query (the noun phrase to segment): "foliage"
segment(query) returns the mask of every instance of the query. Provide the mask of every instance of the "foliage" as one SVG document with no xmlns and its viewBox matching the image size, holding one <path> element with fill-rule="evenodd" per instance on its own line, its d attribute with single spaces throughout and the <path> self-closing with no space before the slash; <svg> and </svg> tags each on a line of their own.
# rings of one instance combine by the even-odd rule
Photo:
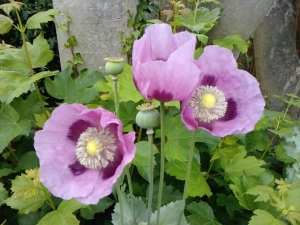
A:
<svg viewBox="0 0 300 225">
<path fill-rule="evenodd" d="M 81 103 L 93 107 L 101 106 L 111 111 L 115 111 L 114 102 L 113 82 L 110 76 L 86 69 L 76 72 L 75 64 L 82 63 L 79 52 L 63 71 L 58 71 L 49 64 L 54 61 L 55 52 L 44 28 L 53 25 L 54 17 L 60 12 L 52 9 L 42 11 L 49 6 L 47 1 L 40 1 L 35 14 L 28 11 L 28 4 L 12 1 L 0 6 L 3 12 L 0 16 L 0 33 L 14 38 L 8 44 L 0 44 L 0 211 L 0 224 L 99 224 L 119 224 L 121 212 L 120 202 L 115 193 L 102 199 L 95 205 L 84 205 L 72 199 L 64 200 L 54 197 L 43 185 L 39 178 L 39 163 L 33 145 L 33 137 L 36 130 L 41 129 L 55 107 L 62 102 L 71 103 Z M 193 151 L 191 175 L 188 184 L 187 201 L 182 200 L 186 170 L 188 166 L 188 151 L 194 133 L 186 129 L 180 119 L 180 112 L 177 102 L 166 106 L 165 183 L 163 187 L 163 197 L 160 212 L 160 224 L 173 224 L 190 225 L 205 224 L 216 225 L 220 224 L 279 225 L 290 224 L 295 225 L 300 223 L 300 204 L 298 200 L 300 192 L 300 124 L 287 114 L 291 108 L 300 108 L 300 97 L 291 94 L 286 96 L 274 96 L 286 104 L 286 112 L 277 112 L 266 109 L 263 116 L 253 131 L 243 135 L 233 135 L 222 138 L 215 137 L 204 131 L 197 131 Z M 146 132 L 138 128 L 135 122 L 136 106 L 143 103 L 143 98 L 136 89 L 132 77 L 131 66 L 125 63 L 123 73 L 119 75 L 119 85 L 120 117 L 124 126 L 124 132 L 137 131 L 136 143 L 137 151 L 132 164 L 128 167 L 131 176 L 134 196 L 129 195 L 128 177 L 124 175 L 120 180 L 123 185 L 121 194 L 125 224 L 146 224 L 150 171 L 154 172 L 153 198 L 150 224 L 156 224 L 157 208 L 157 198 L 159 190 L 160 169 L 161 127 L 154 128 L 154 139 L 153 152 L 149 151 Z M 191 11 L 179 1 L 170 1 L 172 10 L 162 12 L 175 31 L 186 28 L 198 37 L 198 48 L 195 55 L 199 56 L 204 46 L 209 43 L 208 33 L 217 23 L 222 11 L 220 2 L 215 0 L 188 0 L 196 6 Z M 162 22 L 153 18 L 160 10 L 153 0 L 142 0 L 137 9 L 137 14 L 128 21 L 128 26 L 134 28 L 129 37 L 122 36 L 124 47 L 123 51 L 130 55 L 133 41 L 141 36 L 146 25 L 151 23 Z M 248 48 L 248 42 L 237 35 L 231 35 L 220 39 L 211 40 L 213 43 L 232 49 L 236 47 L 244 54 Z M 69 37 L 65 47 L 77 46 L 76 37 Z M 212 3 L 218 7 L 210 9 L 203 7 L 203 3 Z M 64 30 L 68 26 L 60 25 Z M 154 164 L 154 170 L 149 165 Z"/>
</svg>

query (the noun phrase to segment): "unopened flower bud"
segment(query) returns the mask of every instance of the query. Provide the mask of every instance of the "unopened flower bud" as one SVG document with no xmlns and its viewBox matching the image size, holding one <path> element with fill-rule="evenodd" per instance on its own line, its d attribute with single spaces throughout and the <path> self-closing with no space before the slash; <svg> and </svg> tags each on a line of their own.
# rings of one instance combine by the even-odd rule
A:
<svg viewBox="0 0 300 225">
<path fill-rule="evenodd" d="M 146 103 L 141 105 L 140 105 L 136 108 L 141 111 L 139 111 L 136 116 L 136 122 L 138 126 L 144 129 L 151 129 L 157 126 L 159 126 L 158 125 L 160 121 L 160 113 L 155 109 L 155 105 L 154 105 L 150 103 Z"/>
</svg>

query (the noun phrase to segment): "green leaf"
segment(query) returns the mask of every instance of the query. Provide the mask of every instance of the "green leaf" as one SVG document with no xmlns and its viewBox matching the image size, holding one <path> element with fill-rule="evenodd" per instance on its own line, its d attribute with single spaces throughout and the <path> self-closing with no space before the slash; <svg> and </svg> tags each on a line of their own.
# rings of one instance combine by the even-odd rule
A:
<svg viewBox="0 0 300 225">
<path fill-rule="evenodd" d="M 9 48 L 10 49 L 5 49 L 0 55 L 0 63 L 1 67 L 9 69 L 12 69 L 20 71 L 23 70 L 22 72 L 27 72 L 27 74 L 28 76 L 30 72 L 29 67 L 26 60 L 23 49 Z"/>
<path fill-rule="evenodd" d="M 24 3 L 16 1 L 12 1 L 12 2 L 4 4 L 2 4 L 0 5 L 0 9 L 1 9 L 8 15 L 9 15 L 11 11 L 15 11 L 16 10 L 20 11 L 21 7 L 25 4 Z"/>
<path fill-rule="evenodd" d="M 200 167 L 199 163 L 194 160 L 193 159 L 192 165 L 191 172 L 188 185 L 188 190 L 187 192 L 188 196 L 193 196 L 191 197 L 199 196 L 201 197 L 205 195 L 209 196 L 212 194 L 209 186 L 206 181 L 204 177 L 200 172 Z M 172 176 L 174 176 L 179 180 L 185 180 L 187 167 L 187 162 L 181 162 L 177 160 L 173 160 L 166 163 L 165 170 L 165 172 Z"/>
<path fill-rule="evenodd" d="M 83 73 L 78 77 L 74 81 L 71 76 L 72 74 L 72 68 L 68 67 L 66 69 L 55 76 L 54 80 L 46 79 L 45 84 L 47 90 L 50 95 L 55 98 L 64 100 L 64 102 L 69 103 L 75 103 L 73 102 L 82 103 L 88 103 L 92 101 L 99 93 L 92 88 L 94 84 L 98 81 L 103 79 L 102 74 L 96 71 L 93 72 L 87 71 Z"/>
<path fill-rule="evenodd" d="M 266 149 L 269 143 L 269 140 L 266 133 L 266 130 L 257 130 L 259 131 L 254 131 L 247 133 L 245 137 L 246 141 L 246 148 L 248 151 L 252 151 L 257 150 L 262 151 Z"/>
<path fill-rule="evenodd" d="M 2 205 L 7 198 L 8 196 L 8 191 L 5 189 L 3 184 L 1 182 L 0 185 L 0 205 Z"/>
<path fill-rule="evenodd" d="M 246 191 L 246 194 L 249 194 L 253 195 L 258 196 L 255 200 L 256 201 L 262 201 L 266 202 L 270 200 L 270 194 L 275 194 L 274 189 L 270 187 L 261 185 L 258 185 L 251 188 Z"/>
<path fill-rule="evenodd" d="M 277 159 L 287 164 L 296 162 L 296 160 L 289 156 L 288 156 L 286 151 L 284 147 L 286 144 L 286 142 L 282 141 L 282 143 L 281 141 L 277 147 L 276 146 L 275 152 Z"/>
<path fill-rule="evenodd" d="M 214 216 L 212 208 L 205 202 L 201 201 L 199 202 L 194 202 L 188 205 L 187 206 L 187 210 L 193 215 L 188 216 L 187 219 L 190 225 L 221 225 Z"/>
<path fill-rule="evenodd" d="M 0 34 L 4 34 L 8 33 L 11 29 L 12 28 L 13 20 L 12 20 L 8 17 L 1 14 L 0 15 Z"/>
<path fill-rule="evenodd" d="M 94 205 L 89 205 L 85 207 L 80 209 L 80 213 L 82 217 L 89 220 L 94 219 L 94 214 L 97 213 L 103 212 L 115 202 L 111 199 L 107 197 L 106 197 L 102 199 L 101 199 L 98 204 Z"/>
<path fill-rule="evenodd" d="M 58 10 L 54 9 L 50 9 L 48 10 L 43 12 L 39 12 L 35 14 L 28 19 L 26 23 L 26 28 L 29 29 L 41 29 L 41 23 L 46 23 L 50 21 L 54 21 L 54 15 L 57 15 L 61 12 Z"/>
<path fill-rule="evenodd" d="M 255 215 L 251 217 L 251 219 L 249 223 L 249 225 L 287 225 L 284 222 L 275 218 L 274 217 L 273 215 L 268 212 L 264 210 L 262 210 L 258 209 L 254 211 L 254 213 Z"/>
<path fill-rule="evenodd" d="M 202 43 L 205 45 L 207 44 L 208 40 L 208 36 L 207 36 L 203 34 L 196 34 L 197 39 Z"/>
<path fill-rule="evenodd" d="M 180 161 L 188 161 L 188 150 L 189 150 L 193 133 L 192 131 L 188 130 L 182 122 L 179 114 L 174 117 L 170 115 L 166 115 L 166 121 L 165 125 L 166 135 L 168 139 L 165 146 L 165 152 L 166 152 L 165 156 L 167 160 L 171 161 L 176 159 Z M 214 149 L 218 143 L 219 139 L 204 131 L 198 130 L 196 138 L 196 142 L 203 142 L 207 144 L 209 148 Z M 199 159 L 198 151 L 194 150 L 195 157 Z"/>
<path fill-rule="evenodd" d="M 213 42 L 214 45 L 218 45 L 222 47 L 228 48 L 229 50 L 233 50 L 233 47 L 236 46 L 242 54 L 243 53 L 247 53 L 249 45 L 249 43 L 243 39 L 240 35 L 229 35 L 222 39 L 214 39 Z"/>
<path fill-rule="evenodd" d="M 38 166 L 39 165 L 39 161 L 35 151 L 28 151 L 30 152 L 26 152 L 25 154 L 21 156 L 19 160 L 18 167 L 15 169 L 18 171 L 23 170 L 32 169 Z"/>
<path fill-rule="evenodd" d="M 82 207 L 86 207 L 87 206 L 81 203 L 80 203 L 74 199 L 70 199 L 72 200 L 63 200 L 56 211 L 53 211 L 47 214 L 39 221 L 38 225 L 47 225 L 51 224 L 62 225 L 79 225 L 79 221 L 77 219 L 73 214 L 73 212 Z"/>
<path fill-rule="evenodd" d="M 132 68 L 130 65 L 124 63 L 124 71 L 119 75 L 118 76 L 118 91 L 119 101 L 121 102 L 125 102 L 129 101 L 138 102 L 143 99 L 143 98 L 136 88 L 133 81 Z M 113 90 L 112 92 L 113 83 L 111 79 L 110 78 L 106 80 L 108 81 L 103 81 L 103 80 L 95 84 L 94 88 L 99 92 L 109 92 L 110 94 L 110 98 L 113 99 Z"/>
<path fill-rule="evenodd" d="M 58 211 L 52 211 L 44 216 L 38 223 L 37 225 L 47 225 L 51 224 L 60 225 L 78 225 L 80 224 L 76 217 L 71 213 L 63 214 Z"/>
<path fill-rule="evenodd" d="M 18 224 L 21 225 L 34 225 L 38 224 L 39 220 L 41 219 L 42 215 L 41 215 L 42 213 L 38 211 L 38 212 L 31 213 L 27 214 L 19 214 L 18 217 Z"/>
<path fill-rule="evenodd" d="M 9 168 L 2 168 L 4 169 L 0 169 L 0 178 L 8 175 L 14 172 L 15 171 Z"/>
<path fill-rule="evenodd" d="M 165 206 L 161 207 L 160 212 L 160 217 L 159 224 L 162 225 L 188 225 L 188 223 L 187 223 L 183 213 L 184 212 L 185 204 L 183 200 L 179 201 L 172 202 Z M 156 224 L 157 212 L 157 211 L 151 215 L 151 225 L 155 225 Z"/>
<path fill-rule="evenodd" d="M 122 204 L 123 208 L 124 224 L 127 225 L 138 224 L 142 222 L 146 222 L 147 220 L 147 210 L 146 206 L 141 198 L 141 197 L 136 198 L 138 197 L 133 196 L 133 199 L 131 199 L 122 192 L 122 200 L 123 198 Z M 112 223 L 115 225 L 119 225 L 120 223 L 120 207 L 119 203 L 117 203 L 114 208 L 114 212 L 112 215 Z M 132 214 L 131 205 L 131 201 L 133 201 L 133 206 L 134 210 L 133 211 L 134 215 Z"/>
<path fill-rule="evenodd" d="M 214 27 L 214 26 L 219 18 L 221 13 L 220 8 L 216 8 L 212 10 L 210 10 L 207 8 L 202 7 L 198 9 L 197 8 L 196 12 L 193 12 L 188 9 L 187 8 L 189 17 L 185 17 L 180 15 L 179 14 L 178 19 L 182 25 L 197 33 L 204 34 L 205 34 Z M 194 18 L 195 13 L 196 13 L 196 17 Z"/>
<path fill-rule="evenodd" d="M 43 186 L 40 182 L 36 184 L 31 179 L 26 177 L 23 173 L 21 176 L 17 176 L 12 182 L 12 185 L 11 190 L 13 191 L 13 195 L 5 201 L 7 205 L 14 209 L 20 210 L 19 211 L 19 213 L 24 214 L 37 211 L 44 203 L 45 200 L 49 198 L 50 194 Z"/>
<path fill-rule="evenodd" d="M 28 135 L 31 127 L 31 124 L 29 120 L 24 120 L 20 121 L 19 119 L 19 115 L 11 106 L 7 105 L 2 106 L 0 110 L 0 154 L 6 146 L 10 143 L 9 142 L 19 135 Z"/>
<path fill-rule="evenodd" d="M 161 205 L 166 205 L 172 202 L 173 201 L 182 200 L 182 193 L 173 186 L 169 185 L 167 187 L 164 183 L 163 188 L 162 196 L 163 196 L 162 200 Z M 154 183 L 153 195 L 153 199 L 152 204 L 153 209 L 157 209 L 158 194 L 159 190 L 159 183 Z"/>
<path fill-rule="evenodd" d="M 265 163 L 263 160 L 259 160 L 252 156 L 249 156 L 245 158 L 246 154 L 246 151 L 243 151 L 236 154 L 233 158 L 229 159 L 225 158 L 220 158 L 221 167 L 224 169 L 225 173 L 225 177 L 226 179 L 230 179 L 233 177 L 242 177 L 245 172 L 248 176 L 254 175 L 258 175 L 264 171 L 265 169 L 260 166 L 265 165 Z"/>
<path fill-rule="evenodd" d="M 235 210 L 241 212 L 241 208 L 237 199 L 231 194 L 227 196 L 223 194 L 217 194 L 217 204 L 220 206 L 225 206 L 226 208 L 227 213 L 229 214 L 232 219 L 234 215 Z"/>
<path fill-rule="evenodd" d="M 51 49 L 50 51 L 50 46 L 47 41 L 43 36 L 43 34 L 42 32 L 34 39 L 33 44 L 26 42 L 27 47 L 28 49 L 28 53 L 30 58 L 31 64 L 33 68 L 37 68 L 46 66 L 48 62 L 49 62 L 53 59 L 54 53 Z M 23 49 L 25 53 L 25 49 L 23 45 Z"/>
<path fill-rule="evenodd" d="M 149 159 L 149 146 L 148 142 L 144 141 L 139 141 L 141 142 L 136 143 L 136 151 L 133 163 L 137 168 L 139 173 L 145 180 L 149 181 L 150 164 Z M 153 165 L 156 165 L 155 159 L 154 155 L 158 153 L 158 151 L 155 145 L 153 145 L 153 150 L 152 161 Z"/>
<path fill-rule="evenodd" d="M 19 119 L 21 120 L 26 119 L 30 120 L 32 125 L 34 125 L 35 121 L 35 114 L 43 113 L 42 112 L 42 111 L 40 103 L 36 92 L 34 91 L 24 99 L 21 97 L 16 98 L 12 101 L 10 105 L 19 113 L 20 117 Z"/>
<path fill-rule="evenodd" d="M 5 103 L 8 104 L 16 97 L 18 97 L 22 94 L 27 92 L 30 88 L 30 87 L 34 82 L 46 77 L 55 75 L 56 71 L 46 71 L 35 74 L 34 76 L 28 77 L 23 74 L 19 72 L 13 71 L 0 71 L 0 100 Z"/>
<path fill-rule="evenodd" d="M 120 102 L 119 107 L 120 117 L 123 124 L 123 126 L 125 126 L 130 123 L 132 123 L 131 124 L 135 122 L 135 117 L 138 112 L 137 108 L 136 110 L 137 104 L 131 101 L 128 102 Z"/>
<path fill-rule="evenodd" d="M 300 160 L 300 127 L 298 126 L 294 128 L 294 132 L 288 137 L 286 137 L 286 144 L 284 147 L 284 148 L 286 151 L 287 155 L 296 160 Z"/>
</svg>

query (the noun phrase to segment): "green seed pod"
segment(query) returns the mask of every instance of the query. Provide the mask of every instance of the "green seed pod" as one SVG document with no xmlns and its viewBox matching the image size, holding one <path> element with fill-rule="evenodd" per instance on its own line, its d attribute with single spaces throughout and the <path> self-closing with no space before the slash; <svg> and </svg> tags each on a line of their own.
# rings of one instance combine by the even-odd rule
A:
<svg viewBox="0 0 300 225">
<path fill-rule="evenodd" d="M 158 110 L 154 109 L 155 106 L 149 103 L 147 103 L 137 107 L 138 110 L 141 110 L 137 113 L 136 118 L 136 122 L 138 126 L 144 129 L 151 129 L 157 126 L 160 122 L 160 112 L 159 114 Z"/>
<path fill-rule="evenodd" d="M 106 62 L 105 67 L 106 73 L 111 75 L 115 75 L 115 76 L 122 73 L 124 69 L 123 60 L 122 58 L 113 57 L 109 57 L 104 59 L 108 62 Z"/>
</svg>

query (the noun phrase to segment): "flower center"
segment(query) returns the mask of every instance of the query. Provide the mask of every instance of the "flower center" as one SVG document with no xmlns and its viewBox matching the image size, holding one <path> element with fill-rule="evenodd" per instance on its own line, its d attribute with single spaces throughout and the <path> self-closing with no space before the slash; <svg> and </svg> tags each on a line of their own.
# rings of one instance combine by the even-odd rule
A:
<svg viewBox="0 0 300 225">
<path fill-rule="evenodd" d="M 204 107 L 209 108 L 213 107 L 215 105 L 216 101 L 216 100 L 215 96 L 209 93 L 205 94 L 201 97 L 201 99 L 202 103 Z"/>
<path fill-rule="evenodd" d="M 217 87 L 211 86 L 199 86 L 196 90 L 194 94 L 188 104 L 193 108 L 194 112 L 194 117 L 199 119 L 200 121 L 205 122 L 207 123 L 218 119 L 223 117 L 225 115 L 227 108 L 227 102 L 223 93 Z"/>
<path fill-rule="evenodd" d="M 75 152 L 79 163 L 86 167 L 91 169 L 95 169 L 106 168 L 110 162 L 114 161 L 114 154 L 117 149 L 115 145 L 115 139 L 113 135 L 107 130 L 100 128 L 89 127 L 86 131 L 81 134 L 78 140 L 77 145 Z"/>
</svg>

